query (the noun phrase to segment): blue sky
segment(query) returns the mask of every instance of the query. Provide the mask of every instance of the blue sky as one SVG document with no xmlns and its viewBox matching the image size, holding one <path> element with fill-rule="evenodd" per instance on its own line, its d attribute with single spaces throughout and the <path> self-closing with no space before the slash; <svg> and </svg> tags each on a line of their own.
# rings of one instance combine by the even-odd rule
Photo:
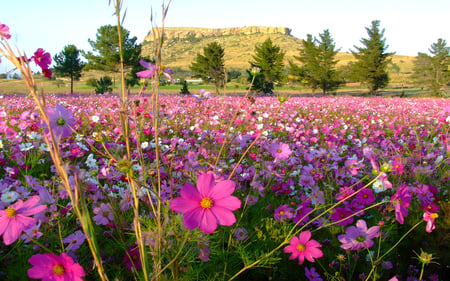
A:
<svg viewBox="0 0 450 281">
<path fill-rule="evenodd" d="M 359 0 L 245 0 L 172 0 L 165 26 L 184 26 L 216 28 L 250 26 L 254 25 L 265 26 L 279 26 L 292 28 L 292 36 L 302 39 L 308 34 L 316 36 L 328 28 L 337 46 L 343 51 L 347 52 L 355 46 L 361 46 L 360 39 L 367 36 L 365 28 L 370 26 L 372 20 L 380 20 L 385 32 L 386 43 L 389 47 L 388 51 L 403 55 L 415 56 L 419 52 L 427 52 L 431 44 L 443 37 L 450 46 L 450 31 L 448 22 L 449 0 L 379 0 L 375 1 Z M 0 22 L 9 26 L 12 37 L 9 42 L 27 54 L 31 54 L 39 47 L 49 51 L 53 55 L 60 52 L 65 45 L 72 44 L 83 50 L 91 50 L 88 39 L 95 39 L 97 28 L 103 25 L 116 23 L 113 7 L 108 5 L 109 0 L 0 0 Z M 123 25 L 141 42 L 151 28 L 150 15 L 153 7 L 154 24 L 161 25 L 161 8 L 162 0 L 125 0 L 122 7 L 128 11 Z M 6 71 L 8 67 L 4 59 L 0 66 L 0 73 Z"/>
</svg>

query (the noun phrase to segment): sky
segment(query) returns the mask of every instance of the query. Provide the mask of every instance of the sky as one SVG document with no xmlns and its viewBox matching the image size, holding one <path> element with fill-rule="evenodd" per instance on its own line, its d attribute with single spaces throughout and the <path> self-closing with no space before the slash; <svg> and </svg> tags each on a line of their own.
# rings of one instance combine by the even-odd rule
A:
<svg viewBox="0 0 450 281">
<path fill-rule="evenodd" d="M 385 29 L 384 35 L 389 52 L 394 52 L 398 55 L 416 56 L 418 52 L 427 53 L 430 46 L 440 38 L 445 39 L 450 46 L 450 32 L 448 18 L 450 7 L 450 0 L 312 0 L 221 0 L 171 0 L 165 24 L 168 27 L 194 27 L 217 28 L 253 26 L 272 26 L 287 27 L 292 29 L 291 35 L 303 40 L 309 34 L 318 37 L 325 29 L 329 30 L 337 47 L 344 53 L 361 46 L 360 39 L 368 37 L 366 27 L 370 27 L 373 20 L 380 20 L 380 29 Z M 100 26 L 110 24 L 115 25 L 117 21 L 112 4 L 107 0 L 0 0 L 0 22 L 9 26 L 12 37 L 9 41 L 10 45 L 18 47 L 22 51 L 31 56 L 37 48 L 42 48 L 54 55 L 61 52 L 66 45 L 73 44 L 80 50 L 92 51 L 87 39 L 95 40 L 97 30 Z M 142 42 L 152 26 L 162 26 L 162 14 L 161 7 L 164 0 L 123 0 L 122 13 L 126 10 L 123 26 L 130 31 L 130 35 L 138 37 L 138 42 Z M 11 67 L 4 58 L 0 64 L 0 73 L 8 71 Z M 153 24 L 150 19 L 153 13 Z"/>
</svg>

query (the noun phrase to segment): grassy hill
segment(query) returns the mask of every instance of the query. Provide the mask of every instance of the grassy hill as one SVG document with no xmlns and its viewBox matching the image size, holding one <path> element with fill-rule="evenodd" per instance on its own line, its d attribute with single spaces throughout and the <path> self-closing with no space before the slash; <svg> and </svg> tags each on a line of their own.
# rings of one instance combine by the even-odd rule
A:
<svg viewBox="0 0 450 281">
<path fill-rule="evenodd" d="M 210 42 L 216 41 L 222 45 L 225 51 L 225 65 L 228 70 L 234 69 L 241 70 L 249 68 L 249 62 L 254 54 L 255 46 L 263 43 L 269 36 L 273 42 L 279 46 L 286 52 L 285 57 L 285 64 L 287 65 L 289 60 L 294 60 L 294 56 L 299 56 L 299 49 L 302 48 L 302 40 L 289 35 L 278 33 L 269 34 L 263 33 L 248 34 L 212 35 L 200 37 L 192 36 L 184 38 L 169 38 L 164 42 L 163 53 L 163 64 L 170 67 L 185 70 L 189 70 L 189 66 L 198 53 L 203 53 L 203 48 L 207 46 Z M 391 76 L 392 82 L 404 80 L 412 70 L 413 64 L 415 57 L 394 55 L 393 62 L 398 65 L 400 69 L 399 73 L 392 71 Z M 339 53 L 337 56 L 338 66 L 345 65 L 355 59 L 351 53 Z M 142 55 L 152 57 L 154 46 L 153 41 L 147 41 L 143 42 Z"/>
</svg>

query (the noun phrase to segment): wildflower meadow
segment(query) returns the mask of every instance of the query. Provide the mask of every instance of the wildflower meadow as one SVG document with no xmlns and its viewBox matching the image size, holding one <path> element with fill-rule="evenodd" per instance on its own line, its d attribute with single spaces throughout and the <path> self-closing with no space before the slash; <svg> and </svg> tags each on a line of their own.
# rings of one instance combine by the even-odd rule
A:
<svg viewBox="0 0 450 281">
<path fill-rule="evenodd" d="M 153 86 L 136 96 L 125 93 L 98 95 L 52 95 L 39 92 L 30 70 L 30 64 L 35 64 L 51 77 L 51 56 L 41 48 L 30 59 L 13 50 L 8 43 L 10 26 L 0 23 L 0 53 L 20 70 L 30 90 L 30 95 L 0 95 L 0 280 L 342 280 L 450 280 L 450 207 L 449 202 L 450 100 L 442 98 L 398 98 L 337 96 L 319 97 L 299 97 L 215 96 L 203 90 L 193 95 L 165 95 L 158 91 L 159 75 L 171 76 L 171 69 L 162 68 L 160 51 L 154 64 L 142 63 L 148 70 L 136 74 Z M 120 19 L 120 4 L 113 7 Z"/>
</svg>

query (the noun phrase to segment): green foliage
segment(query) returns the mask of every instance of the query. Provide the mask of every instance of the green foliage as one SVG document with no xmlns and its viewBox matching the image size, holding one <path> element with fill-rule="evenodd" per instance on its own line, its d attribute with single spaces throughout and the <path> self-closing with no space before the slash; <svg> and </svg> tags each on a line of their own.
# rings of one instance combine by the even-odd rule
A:
<svg viewBox="0 0 450 281">
<path fill-rule="evenodd" d="M 419 53 L 414 63 L 414 73 L 413 78 L 417 84 L 428 88 L 433 94 L 438 96 L 442 95 L 441 90 L 443 88 L 450 82 L 450 74 L 449 70 L 450 62 L 450 49 L 447 45 L 445 40 L 439 38 L 437 42 L 432 44 L 429 51 L 433 56 L 423 53 Z"/>
<path fill-rule="evenodd" d="M 300 56 L 295 56 L 295 59 L 301 63 L 301 67 L 298 66 L 291 61 L 289 62 L 290 66 L 290 73 L 299 80 L 314 91 L 318 88 L 322 89 L 323 94 L 336 90 L 342 82 L 339 73 L 336 69 L 337 60 L 335 58 L 339 50 L 336 50 L 334 42 L 328 30 L 324 30 L 324 32 L 319 35 L 320 39 L 314 38 L 309 33 L 307 36 L 307 40 L 303 41 L 303 49 L 300 50 Z"/>
<path fill-rule="evenodd" d="M 220 44 L 214 41 L 206 46 L 203 50 L 204 54 L 198 53 L 196 58 L 194 62 L 192 62 L 190 68 L 195 74 L 194 76 L 201 78 L 204 82 L 208 83 L 214 81 L 215 86 L 216 90 L 216 94 L 219 94 L 219 89 L 224 86 L 225 82 L 224 55 L 224 50 Z"/>
<path fill-rule="evenodd" d="M 181 94 L 190 94 L 186 80 L 183 80 L 182 83 L 182 87 L 180 91 Z"/>
<path fill-rule="evenodd" d="M 352 65 L 353 76 L 360 82 L 368 86 L 370 95 L 375 95 L 379 89 L 386 87 L 389 81 L 389 77 L 386 69 L 391 60 L 391 56 L 395 53 L 387 53 L 386 50 L 388 47 L 385 42 L 384 35 L 384 29 L 380 31 L 379 27 L 380 21 L 376 20 L 372 22 L 371 28 L 366 28 L 369 37 L 360 39 L 360 41 L 365 47 L 355 47 L 357 51 L 351 51 L 357 61 Z"/>
<path fill-rule="evenodd" d="M 64 77 L 70 77 L 71 81 L 71 94 L 73 94 L 73 80 L 79 80 L 85 63 L 80 60 L 80 50 L 77 49 L 75 45 L 66 45 L 61 53 L 55 55 L 53 59 L 56 64 L 53 69 L 56 75 Z"/>
<path fill-rule="evenodd" d="M 112 92 L 112 87 L 113 83 L 111 77 L 107 76 L 103 76 L 98 80 L 96 82 L 95 89 L 95 93 L 98 94 L 102 94 L 108 92 Z"/>
<path fill-rule="evenodd" d="M 234 69 L 228 72 L 227 73 L 227 82 L 229 82 L 234 79 L 238 79 L 242 74 L 239 70 Z"/>
<path fill-rule="evenodd" d="M 95 53 L 91 52 L 84 53 L 85 58 L 89 61 L 86 65 L 87 69 L 94 69 L 112 72 L 119 72 L 120 70 L 119 39 L 117 26 L 106 25 L 101 27 L 97 30 L 96 41 L 89 39 L 88 41 Z M 141 45 L 136 43 L 137 37 L 129 38 L 129 31 L 122 27 L 121 28 L 121 33 L 122 47 L 124 67 L 131 67 L 139 64 L 139 58 L 141 50 Z"/>
<path fill-rule="evenodd" d="M 87 86 L 96 87 L 97 83 L 97 79 L 93 78 L 89 78 L 88 80 L 87 78 L 86 84 Z"/>
<path fill-rule="evenodd" d="M 257 91 L 265 93 L 272 94 L 275 84 L 281 85 L 285 78 L 285 74 L 283 72 L 284 66 L 284 62 L 283 62 L 285 54 L 278 45 L 274 45 L 269 37 L 263 43 L 261 46 L 255 46 L 255 55 L 253 55 L 253 61 L 250 61 L 251 68 L 255 67 L 260 69 L 259 73 L 255 75 L 254 83 L 253 84 L 253 88 Z M 249 75 L 249 82 L 253 79 L 253 75 Z M 246 71 L 250 74 L 250 70 Z"/>
</svg>

